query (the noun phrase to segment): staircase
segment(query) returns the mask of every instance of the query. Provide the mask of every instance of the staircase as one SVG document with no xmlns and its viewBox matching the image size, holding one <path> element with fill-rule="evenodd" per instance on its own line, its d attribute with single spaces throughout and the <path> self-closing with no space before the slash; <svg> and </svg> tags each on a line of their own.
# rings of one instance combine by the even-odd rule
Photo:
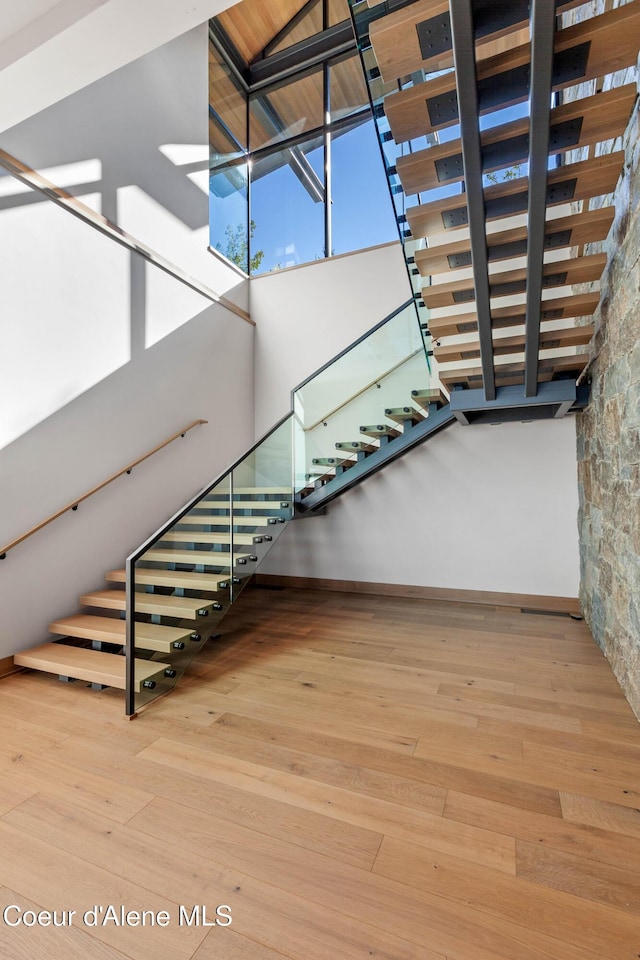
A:
<svg viewBox="0 0 640 960">
<path fill-rule="evenodd" d="M 204 644 L 219 637 L 218 627 L 290 520 L 318 513 L 335 497 L 453 421 L 446 395 L 436 386 L 429 386 L 429 363 L 413 300 L 402 306 L 293 391 L 291 412 L 229 469 L 197 495 L 128 558 L 123 568 L 106 572 L 106 586 L 79 597 L 80 611 L 49 623 L 50 641 L 14 655 L 15 665 L 57 675 L 63 682 L 83 681 L 95 689 L 110 687 L 125 691 L 127 716 L 133 716 L 149 702 L 173 689 Z M 377 421 L 361 425 L 361 418 Z"/>
<path fill-rule="evenodd" d="M 135 697 L 156 695 L 170 689 L 211 634 L 292 514 L 291 487 L 262 486 L 236 489 L 233 500 L 220 493 L 207 494 L 196 502 L 172 529 L 160 536 L 135 572 L 135 655 L 129 658 L 132 691 Z M 49 633 L 59 638 L 13 656 L 16 665 L 59 675 L 61 681 L 84 680 L 97 690 L 108 686 L 127 691 L 127 621 L 126 568 L 106 573 L 107 588 L 80 596 L 79 602 L 84 611 L 49 623 Z"/>
</svg>

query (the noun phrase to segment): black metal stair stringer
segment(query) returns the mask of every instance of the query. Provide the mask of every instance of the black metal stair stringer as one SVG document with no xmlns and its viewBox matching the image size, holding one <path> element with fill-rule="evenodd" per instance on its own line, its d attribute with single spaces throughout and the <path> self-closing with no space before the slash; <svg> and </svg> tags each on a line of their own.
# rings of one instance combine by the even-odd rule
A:
<svg viewBox="0 0 640 960">
<path fill-rule="evenodd" d="M 322 487 L 305 496 L 297 495 L 295 501 L 295 511 L 298 516 L 306 516 L 314 513 L 347 490 L 361 482 L 413 448 L 456 421 L 455 415 L 451 412 L 449 403 L 437 409 L 430 410 L 428 417 L 399 436 L 385 444 L 338 476 L 329 481 Z"/>
</svg>

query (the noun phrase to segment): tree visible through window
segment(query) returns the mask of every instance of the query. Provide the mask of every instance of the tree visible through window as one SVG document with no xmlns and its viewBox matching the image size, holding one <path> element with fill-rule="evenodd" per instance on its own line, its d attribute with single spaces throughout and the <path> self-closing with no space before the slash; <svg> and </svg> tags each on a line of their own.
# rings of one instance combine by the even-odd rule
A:
<svg viewBox="0 0 640 960">
<path fill-rule="evenodd" d="M 264 251 L 258 250 L 252 255 L 247 268 L 249 245 L 249 239 L 253 239 L 256 227 L 255 221 L 251 220 L 249 226 L 250 232 L 248 237 L 243 223 L 234 228 L 231 224 L 226 225 L 224 250 L 220 243 L 216 244 L 216 249 L 245 272 L 253 273 L 258 270 L 264 257 Z"/>
</svg>

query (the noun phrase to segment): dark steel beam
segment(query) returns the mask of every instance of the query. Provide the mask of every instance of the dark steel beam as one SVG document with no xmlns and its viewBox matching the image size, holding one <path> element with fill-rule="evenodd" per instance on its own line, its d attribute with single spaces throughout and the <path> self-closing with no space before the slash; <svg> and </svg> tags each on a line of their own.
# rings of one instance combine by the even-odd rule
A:
<svg viewBox="0 0 640 960">
<path fill-rule="evenodd" d="M 436 433 L 455 422 L 455 418 L 450 411 L 449 406 L 445 404 L 442 408 L 431 411 L 425 419 L 396 438 L 380 447 L 376 451 L 354 465 L 331 481 L 327 485 L 316 490 L 303 498 L 296 497 L 296 511 L 301 514 L 324 506 L 336 497 L 401 456 Z"/>
<path fill-rule="evenodd" d="M 328 28 L 320 33 L 252 64 L 249 69 L 249 85 L 252 93 L 272 84 L 283 81 L 303 70 L 310 69 L 331 57 L 358 50 L 352 22 L 348 20 Z"/>
<path fill-rule="evenodd" d="M 525 330 L 525 368 L 524 391 L 526 397 L 535 397 L 538 389 L 538 361 L 543 269 L 549 137 L 555 20 L 555 0 L 533 0 L 531 20 L 531 85 L 529 101 L 530 122 L 529 153 L 529 178 L 526 303 Z"/>
<path fill-rule="evenodd" d="M 267 44 L 259 54 L 253 59 L 252 64 L 269 56 L 280 44 L 307 16 L 313 8 L 321 0 L 308 0 L 305 4 Z"/>
<path fill-rule="evenodd" d="M 584 398 L 586 394 L 580 392 L 573 378 L 540 383 L 536 397 L 525 397 L 521 385 L 502 386 L 497 388 L 494 400 L 487 400 L 482 389 L 464 390 L 455 390 L 451 392 L 450 405 L 451 412 L 456 418 L 459 412 L 466 416 L 478 412 L 498 411 L 502 409 L 513 409 L 539 407 L 547 405 L 562 408 L 566 412 L 573 406 Z"/>
<path fill-rule="evenodd" d="M 473 13 L 471 0 L 450 0 L 452 37 L 460 120 L 460 133 L 462 145 L 464 176 L 469 223 L 482 372 L 485 396 L 488 401 L 495 398 L 495 382 L 491 320 L 482 164 L 478 106 Z"/>
</svg>

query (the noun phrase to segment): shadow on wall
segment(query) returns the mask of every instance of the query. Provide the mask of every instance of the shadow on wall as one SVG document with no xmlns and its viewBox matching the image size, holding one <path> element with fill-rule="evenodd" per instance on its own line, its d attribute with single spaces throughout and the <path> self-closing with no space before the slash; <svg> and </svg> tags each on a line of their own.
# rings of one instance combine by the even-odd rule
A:
<svg viewBox="0 0 640 960">
<path fill-rule="evenodd" d="M 215 291 L 242 302 L 247 282 L 208 254 L 208 183 L 207 34 L 206 23 L 1 134 L 1 147 Z M 0 450 L 206 309 L 211 302 L 148 262 L 94 230 L 9 175 L 0 175 L 0 260 L 3 318 L 4 367 L 0 381 Z M 229 314 L 227 323 L 242 323 Z"/>
<path fill-rule="evenodd" d="M 0 448 L 5 446 L 209 307 L 210 301 L 142 258 L 99 233 L 51 202 L 34 203 L 30 194 L 28 205 L 0 211 L 0 258 L 2 273 L 4 367 L 0 381 Z M 242 322 L 229 316 L 229 322 Z"/>
</svg>

